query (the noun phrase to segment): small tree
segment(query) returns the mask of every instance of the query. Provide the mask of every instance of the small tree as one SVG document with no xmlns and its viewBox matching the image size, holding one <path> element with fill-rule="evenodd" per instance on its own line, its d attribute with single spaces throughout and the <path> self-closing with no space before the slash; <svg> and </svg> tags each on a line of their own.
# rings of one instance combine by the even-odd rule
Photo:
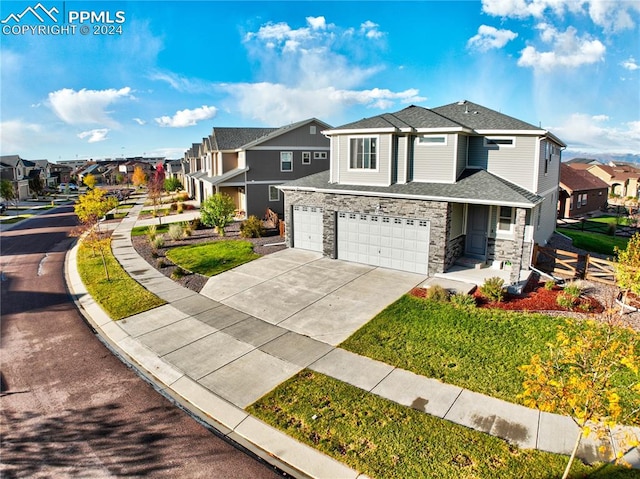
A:
<svg viewBox="0 0 640 479">
<path fill-rule="evenodd" d="M 0 195 L 6 202 L 13 203 L 15 207 L 17 204 L 17 199 L 18 199 L 16 190 L 12 181 L 6 179 L 0 180 Z"/>
<path fill-rule="evenodd" d="M 168 192 L 170 192 L 179 191 L 183 189 L 182 183 L 179 179 L 175 177 L 170 177 L 172 178 L 166 178 L 164 181 L 164 190 Z"/>
<path fill-rule="evenodd" d="M 74 210 L 79 219 L 82 224 L 82 231 L 87 233 L 85 240 L 91 247 L 95 253 L 100 252 L 107 281 L 110 279 L 106 261 L 105 251 L 109 246 L 109 242 L 108 238 L 103 238 L 99 226 L 99 220 L 109 211 L 117 206 L 117 200 L 115 197 L 107 196 L 104 190 L 96 188 L 79 197 L 78 202 L 74 205 Z"/>
<path fill-rule="evenodd" d="M 161 224 L 161 216 L 158 212 L 158 207 L 162 202 L 162 196 L 164 189 L 165 174 L 163 166 L 160 162 L 156 167 L 155 173 L 148 183 L 148 193 L 152 203 L 154 207 L 154 213 L 159 219 L 159 224 Z"/>
<path fill-rule="evenodd" d="M 538 408 L 543 411 L 569 415 L 579 427 L 579 433 L 562 479 L 568 475 L 582 438 L 590 435 L 592 429 L 603 439 L 616 424 L 640 425 L 640 379 L 638 367 L 640 363 L 640 335 L 634 330 L 616 326 L 613 312 L 607 312 L 605 323 L 592 321 L 580 323 L 568 320 L 565 325 L 559 327 L 555 342 L 549 344 L 550 355 L 546 360 L 537 354 L 532 357 L 530 364 L 520 367 L 526 378 L 523 384 L 524 392 L 521 396 L 526 406 Z M 631 447 L 637 445 L 640 438 L 624 437 L 620 442 Z M 622 451 L 616 459 L 621 459 Z"/>
<path fill-rule="evenodd" d="M 94 189 L 97 183 L 97 179 L 93 174 L 89 173 L 90 174 L 85 175 L 83 179 L 83 183 L 90 189 Z"/>
<path fill-rule="evenodd" d="M 135 166 L 133 174 L 131 180 L 133 184 L 136 188 L 144 185 L 147 181 L 147 177 L 146 175 L 140 166 Z"/>
<path fill-rule="evenodd" d="M 640 233 L 636 232 L 630 239 L 625 250 L 615 247 L 614 250 L 617 255 L 618 260 L 615 265 L 616 275 L 616 280 L 619 287 L 624 291 L 625 295 L 630 291 L 636 295 L 640 296 Z"/>
<path fill-rule="evenodd" d="M 207 198 L 202 204 L 200 210 L 202 224 L 210 227 L 214 227 L 217 233 L 221 236 L 225 236 L 225 227 L 232 223 L 235 213 L 236 208 L 233 199 L 225 194 L 218 193 Z"/>
</svg>

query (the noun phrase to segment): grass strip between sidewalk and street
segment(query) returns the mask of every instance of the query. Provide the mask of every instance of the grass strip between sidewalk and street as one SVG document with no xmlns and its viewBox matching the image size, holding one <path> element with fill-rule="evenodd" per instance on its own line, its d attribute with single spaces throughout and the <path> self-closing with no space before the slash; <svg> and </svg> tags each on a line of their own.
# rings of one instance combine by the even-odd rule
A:
<svg viewBox="0 0 640 479">
<path fill-rule="evenodd" d="M 78 248 L 77 261 L 79 274 L 89 293 L 94 299 L 107 313 L 112 319 L 117 320 L 163 305 L 165 301 L 154 295 L 129 276 L 112 254 L 110 247 L 105 248 L 105 256 L 110 279 L 107 280 L 101 255 L 85 243 L 81 241 Z"/>
<path fill-rule="evenodd" d="M 443 479 L 483 478 L 502 479 L 546 479 L 560 477 L 568 460 L 566 456 L 532 450 L 519 449 L 500 439 L 400 405 L 337 380 L 309 370 L 304 370 L 247 408 L 248 412 L 300 441 L 373 478 L 421 479 L 425 477 Z M 637 477 L 637 471 L 618 466 L 597 464 L 589 466 L 577 461 L 572 466 L 571 478 L 598 478 L 617 479 Z"/>
</svg>

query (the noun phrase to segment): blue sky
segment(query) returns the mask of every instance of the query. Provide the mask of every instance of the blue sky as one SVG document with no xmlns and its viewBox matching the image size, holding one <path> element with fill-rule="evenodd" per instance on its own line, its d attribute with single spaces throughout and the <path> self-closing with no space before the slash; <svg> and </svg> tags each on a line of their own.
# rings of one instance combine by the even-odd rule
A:
<svg viewBox="0 0 640 479">
<path fill-rule="evenodd" d="M 213 126 L 279 126 L 313 117 L 335 126 L 366 117 L 397 110 L 411 104 L 434 107 L 466 99 L 550 130 L 568 144 L 568 152 L 640 154 L 640 1 L 571 0 L 397 1 L 256 2 L 170 1 L 99 2 L 95 1 L 55 1 L 0 2 L 1 37 L 0 46 L 0 154 L 18 154 L 24 158 L 57 160 L 141 155 L 180 158 L 187 148 L 209 134 Z M 75 27 L 73 32 L 54 34 L 54 26 Z M 95 14 L 81 23 L 71 15 Z M 51 28 L 33 35 L 28 26 Z M 42 17 L 45 10 L 58 22 Z M 32 13 L 39 12 L 43 23 Z"/>
</svg>

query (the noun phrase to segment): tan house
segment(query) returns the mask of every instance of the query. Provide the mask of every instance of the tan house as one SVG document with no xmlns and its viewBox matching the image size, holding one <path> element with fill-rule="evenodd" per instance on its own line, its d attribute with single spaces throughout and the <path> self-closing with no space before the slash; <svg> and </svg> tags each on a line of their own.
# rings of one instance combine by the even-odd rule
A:
<svg viewBox="0 0 640 479">
<path fill-rule="evenodd" d="M 601 164 L 599 165 L 592 165 L 586 168 L 588 172 L 601 179 L 609 186 L 609 195 L 613 196 L 638 198 L 640 183 L 640 169 L 632 166 L 614 166 Z"/>
<path fill-rule="evenodd" d="M 606 182 L 582 168 L 575 168 L 563 162 L 560 166 L 560 176 L 558 202 L 558 218 L 572 218 L 581 217 L 600 210 L 606 206 L 608 197 L 608 186 Z"/>
</svg>

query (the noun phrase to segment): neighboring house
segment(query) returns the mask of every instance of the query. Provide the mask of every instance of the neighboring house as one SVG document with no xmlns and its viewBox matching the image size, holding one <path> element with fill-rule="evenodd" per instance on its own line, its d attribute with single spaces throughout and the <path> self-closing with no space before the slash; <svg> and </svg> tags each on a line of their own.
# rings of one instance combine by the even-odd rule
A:
<svg viewBox="0 0 640 479">
<path fill-rule="evenodd" d="M 608 196 L 608 185 L 602 180 L 583 169 L 574 168 L 567 164 L 561 163 L 560 175 L 558 207 L 558 218 L 569 218 L 582 217 L 590 213 L 601 210 L 606 207 Z"/>
<path fill-rule="evenodd" d="M 42 181 L 43 187 L 56 187 L 56 179 L 53 175 L 52 170 L 52 165 L 49 161 L 45 159 L 35 160 L 33 162 L 35 166 L 38 171 L 38 175 Z"/>
<path fill-rule="evenodd" d="M 331 127 L 322 121 L 313 118 L 279 128 L 244 128 L 214 127 L 211 134 L 185 152 L 183 181 L 186 191 L 199 202 L 216 193 L 224 193 L 232 198 L 240 215 L 264 217 L 268 208 L 282 216 L 285 212 L 283 199 L 278 186 L 286 182 L 329 169 L 329 139 L 320 132 Z"/>
<path fill-rule="evenodd" d="M 412 105 L 400 111 L 371 117 L 325 131 L 331 142 L 330 170 L 285 184 L 286 239 L 288 246 L 318 251 L 329 257 L 431 275 L 446 272 L 460 257 L 468 256 L 490 264 L 505 264 L 511 267 L 510 278 L 512 284 L 519 283 L 521 271 L 529 268 L 534 244 L 547 242 L 555 230 L 561 149 L 566 145 L 548 131 L 468 101 L 462 101 L 432 109 Z"/>
<path fill-rule="evenodd" d="M 588 166 L 587 171 L 606 182 L 609 186 L 609 195 L 613 196 L 638 198 L 640 185 L 640 169 L 630 166 L 613 166 L 601 164 Z"/>
<path fill-rule="evenodd" d="M 36 167 L 35 163 L 29 160 L 22 159 L 19 155 L 6 155 L 4 156 L 0 156 L 0 175 L 1 179 L 9 180 L 13 183 L 16 194 L 18 200 L 23 200 L 28 199 L 30 194 L 29 185 L 30 172 Z"/>
</svg>

